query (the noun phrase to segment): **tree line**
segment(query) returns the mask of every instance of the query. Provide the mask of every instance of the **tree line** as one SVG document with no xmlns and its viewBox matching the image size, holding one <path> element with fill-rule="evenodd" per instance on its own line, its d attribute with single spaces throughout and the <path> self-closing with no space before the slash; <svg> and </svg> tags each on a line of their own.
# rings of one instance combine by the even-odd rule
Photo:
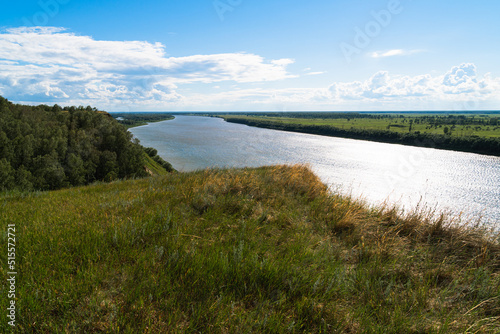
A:
<svg viewBox="0 0 500 334">
<path fill-rule="evenodd" d="M 114 112 L 110 114 L 121 124 L 122 124 L 128 128 L 144 125 L 149 123 L 162 121 L 169 120 L 173 119 L 174 117 L 171 113 L 145 112 Z"/>
<path fill-rule="evenodd" d="M 144 167 L 145 150 L 137 140 L 133 141 L 130 133 L 107 113 L 90 107 L 66 107 L 41 105 L 33 106 L 14 104 L 0 96 L 0 190 L 51 190 L 71 186 L 85 185 L 97 181 L 109 181 L 125 178 L 141 177 L 149 175 Z"/>
</svg>

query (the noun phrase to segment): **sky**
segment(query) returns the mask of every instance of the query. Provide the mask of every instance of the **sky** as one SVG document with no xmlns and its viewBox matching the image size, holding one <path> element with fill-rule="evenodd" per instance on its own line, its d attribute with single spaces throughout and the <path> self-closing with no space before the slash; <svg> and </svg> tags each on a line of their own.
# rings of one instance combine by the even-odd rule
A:
<svg viewBox="0 0 500 334">
<path fill-rule="evenodd" d="M 440 110 L 460 111 L 500 109 L 500 0 L 317 0 L 308 2 L 301 0 L 133 0 L 19 0 L 3 3 L 0 15 L 0 95 L 16 103 L 34 104 L 87 105 L 109 111 L 383 111 Z"/>
</svg>

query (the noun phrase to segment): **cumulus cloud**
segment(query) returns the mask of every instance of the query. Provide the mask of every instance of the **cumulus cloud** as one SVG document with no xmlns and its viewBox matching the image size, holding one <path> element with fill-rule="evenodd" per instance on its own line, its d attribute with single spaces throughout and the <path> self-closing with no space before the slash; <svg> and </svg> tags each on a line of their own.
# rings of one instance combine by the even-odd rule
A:
<svg viewBox="0 0 500 334">
<path fill-rule="evenodd" d="M 0 31 L 0 94 L 16 102 L 40 103 L 70 105 L 91 105 L 111 111 L 142 110 L 284 110 L 340 110 L 402 109 L 405 104 L 414 109 L 447 109 L 457 103 L 481 109 L 483 100 L 491 105 L 500 103 L 500 79 L 487 74 L 480 76 L 475 65 L 466 63 L 453 67 L 439 75 L 424 74 L 415 76 L 404 76 L 384 71 L 376 72 L 363 80 L 347 82 L 336 82 L 322 88 L 293 88 L 287 82 L 287 88 L 277 88 L 276 84 L 264 86 L 264 82 L 277 81 L 295 77 L 288 72 L 287 67 L 295 61 L 289 58 L 269 59 L 250 53 L 229 53 L 176 57 L 168 56 L 164 44 L 139 41 L 100 41 L 88 36 L 81 36 L 56 27 L 24 27 Z M 375 53 L 377 57 L 388 57 L 408 54 L 419 51 L 391 50 Z M 198 92 L 199 83 L 231 88 L 208 93 Z M 302 75 L 309 76 L 325 74 L 307 67 L 302 70 Z M 259 83 L 260 88 L 255 88 L 255 83 Z M 230 85 L 235 83 L 240 89 Z"/>
<path fill-rule="evenodd" d="M 434 76 L 427 74 L 416 76 L 405 76 L 391 75 L 385 71 L 381 71 L 376 73 L 365 81 L 361 81 L 344 83 L 334 83 L 328 89 L 331 95 L 332 99 L 341 100 L 396 100 L 408 100 L 423 99 L 439 101 L 457 99 L 486 98 L 496 92 L 500 89 L 500 80 L 491 78 L 488 74 L 481 78 L 477 74 L 476 66 L 473 64 L 465 63 L 454 67 L 449 71 L 442 75 Z"/>
<path fill-rule="evenodd" d="M 460 66 L 456 66 L 444 75 L 442 83 L 443 84 L 445 93 L 450 94 L 464 94 L 478 92 L 481 94 L 487 94 L 492 92 L 492 90 L 495 86 L 491 84 L 492 82 L 491 78 L 487 76 L 479 81 L 477 77 L 477 67 L 473 64 L 463 64 Z"/>
<path fill-rule="evenodd" d="M 500 102 L 500 78 L 494 78 L 490 75 L 478 76 L 475 64 L 464 63 L 438 75 L 425 74 L 413 76 L 394 75 L 386 71 L 379 71 L 362 81 L 336 82 L 324 88 L 248 89 L 221 93 L 209 96 L 197 96 L 198 101 L 204 100 L 215 106 L 223 105 L 229 101 L 238 101 L 252 110 L 260 110 L 258 106 L 269 106 L 268 110 L 273 110 L 273 106 L 278 106 L 283 110 L 418 110 L 438 110 L 443 109 L 464 110 L 496 108 Z"/>
<path fill-rule="evenodd" d="M 293 63 L 293 59 L 278 59 L 267 61 L 259 55 L 244 53 L 233 53 L 202 55 L 195 55 L 184 57 L 168 57 L 163 44 L 140 41 L 98 41 L 89 36 L 80 36 L 57 27 L 22 27 L 6 30 L 0 33 L 0 93 L 13 100 L 43 102 L 69 102 L 91 100 L 87 102 L 108 105 L 126 100 L 132 103 L 153 99 L 166 102 L 179 101 L 183 98 L 176 90 L 179 84 L 202 82 L 209 83 L 224 81 L 234 81 L 239 83 L 281 80 L 292 76 L 286 70 L 287 65 Z"/>
<path fill-rule="evenodd" d="M 264 88 L 230 89 L 208 94 L 197 93 L 189 95 L 189 102 L 185 101 L 177 106 L 189 110 L 237 111 L 254 110 L 312 110 L 440 110 L 444 109 L 461 110 L 487 109 L 494 108 L 500 104 L 500 78 L 494 78 L 488 74 L 481 77 L 477 73 L 475 65 L 464 63 L 438 75 L 425 74 L 413 76 L 404 76 L 392 74 L 386 71 L 378 71 L 364 80 L 347 82 L 336 82 L 326 87 L 320 88 Z"/>
</svg>

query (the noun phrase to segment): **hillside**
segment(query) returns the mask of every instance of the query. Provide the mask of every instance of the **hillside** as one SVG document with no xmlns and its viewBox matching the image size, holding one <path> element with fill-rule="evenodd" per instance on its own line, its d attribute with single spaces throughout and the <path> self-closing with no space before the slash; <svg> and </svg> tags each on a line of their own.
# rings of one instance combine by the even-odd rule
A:
<svg viewBox="0 0 500 334">
<path fill-rule="evenodd" d="M 66 107 L 41 105 L 33 106 L 14 104 L 0 96 L 0 191 L 11 190 L 52 190 L 72 186 L 86 185 L 96 181 L 110 181 L 121 179 L 148 176 L 150 170 L 173 171 L 172 166 L 156 155 L 156 150 L 147 152 L 137 141 L 132 141 L 132 134 L 128 131 L 107 113 L 90 107 Z"/>
<path fill-rule="evenodd" d="M 278 166 L 253 169 L 210 170 L 182 173 L 53 191 L 0 195 L 2 226 L 15 225 L 16 241 L 16 333 L 115 333 L 182 333 L 186 332 L 223 333 L 305 332 L 352 333 L 434 333 L 495 332 L 500 327 L 500 239 L 477 228 L 457 227 L 444 218 L 430 219 L 430 214 L 415 212 L 402 217 L 392 208 L 370 208 L 348 197 L 331 194 L 308 168 Z M 0 252 L 1 278 L 6 283 L 6 251 Z M 1 306 L 9 304 L 5 288 L 0 295 Z M 1 321 L 0 332 L 8 332 L 9 324 Z M 2 244 L 7 244 L 7 233 L 2 233 Z"/>
</svg>

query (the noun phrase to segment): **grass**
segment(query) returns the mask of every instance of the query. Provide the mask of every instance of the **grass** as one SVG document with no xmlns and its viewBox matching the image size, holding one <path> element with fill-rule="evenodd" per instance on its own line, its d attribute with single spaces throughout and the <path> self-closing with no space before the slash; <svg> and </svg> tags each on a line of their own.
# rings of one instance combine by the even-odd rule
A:
<svg viewBox="0 0 500 334">
<path fill-rule="evenodd" d="M 454 224 L 453 220 L 421 210 L 403 215 L 394 208 L 371 208 L 352 198 L 331 193 L 306 166 L 276 166 L 251 169 L 207 170 L 190 173 L 180 173 L 49 192 L 27 193 L 7 193 L 0 195 L 2 234 L 2 245 L 7 243 L 7 224 L 15 224 L 17 237 L 17 326 L 12 332 L 25 333 L 360 333 L 496 333 L 500 325 L 500 255 L 499 236 L 480 227 Z M 2 282 L 6 282 L 6 248 L 0 254 Z M 2 285 L 0 304 L 4 307 L 8 304 L 6 285 Z M 10 332 L 5 316 L 0 325 L 0 332 Z"/>
<path fill-rule="evenodd" d="M 444 134 L 445 128 L 447 128 L 451 136 L 458 137 L 463 137 L 476 136 L 488 138 L 500 138 L 500 125 L 461 125 L 443 124 L 435 126 L 424 121 L 421 116 L 408 116 L 401 118 L 395 116 L 388 118 L 373 119 L 371 118 L 361 118 L 351 117 L 330 119 L 312 118 L 268 117 L 270 116 L 238 116 L 230 115 L 223 118 L 261 120 L 272 121 L 287 124 L 317 125 L 326 126 L 331 126 L 343 129 L 378 130 L 388 130 L 400 133 L 406 133 L 410 132 L 410 121 L 412 121 L 411 128 L 411 132 L 418 131 L 422 133 L 435 134 Z M 475 116 L 476 120 L 482 117 Z M 488 116 L 482 116 L 487 119 Z M 471 118 L 473 116 L 465 116 Z"/>
<path fill-rule="evenodd" d="M 166 170 L 155 161 L 146 153 L 144 153 L 144 160 L 145 168 L 148 172 L 150 174 L 154 176 L 157 175 L 164 175 L 168 173 Z"/>
</svg>

